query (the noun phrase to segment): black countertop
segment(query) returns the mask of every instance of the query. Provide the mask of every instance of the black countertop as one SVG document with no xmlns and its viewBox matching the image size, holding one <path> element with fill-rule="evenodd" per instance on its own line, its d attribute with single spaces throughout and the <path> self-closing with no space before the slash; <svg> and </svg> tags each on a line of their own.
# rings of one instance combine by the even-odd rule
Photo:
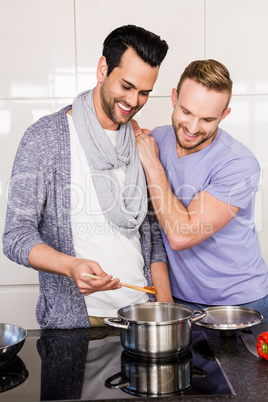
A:
<svg viewBox="0 0 268 402">
<path fill-rule="evenodd" d="M 242 342 L 238 333 L 234 336 L 227 337 L 221 335 L 219 331 L 209 330 L 205 330 L 206 333 L 213 352 L 220 362 L 222 367 L 233 387 L 236 394 L 231 400 L 240 401 L 268 401 L 268 362 L 263 359 L 259 359 L 249 353 Z M 250 328 L 255 336 L 256 342 L 259 334 L 268 330 L 268 323 L 262 323 Z M 207 401 L 221 400 L 223 398 L 215 398 L 213 399 L 203 399 Z"/>
<path fill-rule="evenodd" d="M 120 331 L 110 327 L 100 328 L 69 330 L 29 330 L 27 340 L 17 356 L 25 365 L 29 374 L 25 382 L 12 389 L 0 393 L 0 402 L 25 401 L 29 402 L 46 400 L 83 401 L 95 400 L 108 401 L 118 401 L 119 399 L 97 399 L 84 399 L 81 395 L 81 378 L 83 378 L 85 362 L 89 341 L 96 341 L 92 345 L 102 345 L 103 354 L 107 345 L 105 338 L 112 336 L 118 338 Z M 248 352 L 241 340 L 238 332 L 226 337 L 220 331 L 207 329 L 194 325 L 192 331 L 203 331 L 214 354 L 231 384 L 235 394 L 231 396 L 211 396 L 189 395 L 185 394 L 173 396 L 157 397 L 157 401 L 165 401 L 174 402 L 180 399 L 184 399 L 188 401 L 217 401 L 229 399 L 235 401 L 268 401 L 268 361 L 257 358 Z M 268 323 L 262 323 L 251 328 L 256 339 L 261 332 L 268 331 Z M 44 393 L 42 386 L 44 382 L 52 383 L 53 394 Z M 120 402 L 136 399 L 144 401 L 149 399 L 143 397 L 137 398 L 127 394 L 125 399 L 120 398 Z M 72 383 L 68 382 L 65 378 L 72 378 Z M 61 375 L 57 375 L 60 371 L 66 371 Z M 95 349 L 93 347 L 90 353 L 94 353 Z M 56 388 L 58 395 L 54 394 Z M 96 376 L 101 374 L 92 373 Z M 54 362 L 57 362 L 56 368 Z M 112 396 L 113 390 L 110 390 Z M 0 371 L 4 369 L 0 367 Z"/>
</svg>

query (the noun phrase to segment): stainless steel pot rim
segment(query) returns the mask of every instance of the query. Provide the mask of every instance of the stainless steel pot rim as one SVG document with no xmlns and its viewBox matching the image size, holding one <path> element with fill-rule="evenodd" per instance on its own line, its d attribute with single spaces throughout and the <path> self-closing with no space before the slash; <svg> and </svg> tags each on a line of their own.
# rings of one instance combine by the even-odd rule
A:
<svg viewBox="0 0 268 402">
<path fill-rule="evenodd" d="M 174 324 L 178 324 L 178 322 L 182 323 L 189 320 L 192 317 L 190 316 L 186 318 L 167 321 L 156 322 L 156 321 L 135 320 L 127 319 L 124 318 L 119 316 L 119 319 L 120 317 L 122 323 L 126 323 L 133 324 L 151 326 L 164 326 Z"/>
<path fill-rule="evenodd" d="M 239 306 L 217 306 L 213 307 L 209 307 L 203 310 L 208 314 L 203 318 L 195 323 L 197 325 L 208 328 L 212 329 L 221 330 L 237 330 L 246 328 L 257 325 L 263 321 L 263 317 L 259 311 L 250 308 Z"/>
<path fill-rule="evenodd" d="M 194 310 L 190 307 L 183 305 L 173 303 L 163 302 L 146 302 L 148 303 L 143 303 L 130 305 L 120 308 L 117 312 L 118 317 L 124 322 L 139 324 L 143 324 L 155 326 L 161 326 L 165 325 L 176 324 L 179 322 L 186 322 L 195 317 L 195 312 L 200 312 L 200 310 Z M 189 313 L 187 316 L 170 320 L 165 320 L 157 321 L 153 320 L 151 321 L 146 319 L 142 320 L 138 319 L 133 319 L 130 317 L 126 317 L 126 311 L 133 311 L 139 309 L 149 310 L 155 307 L 165 307 L 172 310 L 177 310 L 181 309 Z"/>
</svg>

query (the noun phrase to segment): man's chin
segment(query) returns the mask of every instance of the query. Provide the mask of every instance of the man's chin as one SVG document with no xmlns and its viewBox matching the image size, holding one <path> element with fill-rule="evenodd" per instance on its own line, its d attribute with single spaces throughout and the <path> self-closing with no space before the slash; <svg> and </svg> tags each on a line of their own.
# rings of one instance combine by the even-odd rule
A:
<svg viewBox="0 0 268 402">
<path fill-rule="evenodd" d="M 124 116 L 119 119 L 118 118 L 117 124 L 127 124 L 135 115 L 135 113 L 132 114 L 128 116 Z"/>
<path fill-rule="evenodd" d="M 189 151 L 194 149 L 200 145 L 200 143 L 198 142 L 190 144 L 192 143 L 189 143 L 181 141 L 177 136 L 177 140 L 178 144 L 182 149 L 187 150 Z"/>
</svg>

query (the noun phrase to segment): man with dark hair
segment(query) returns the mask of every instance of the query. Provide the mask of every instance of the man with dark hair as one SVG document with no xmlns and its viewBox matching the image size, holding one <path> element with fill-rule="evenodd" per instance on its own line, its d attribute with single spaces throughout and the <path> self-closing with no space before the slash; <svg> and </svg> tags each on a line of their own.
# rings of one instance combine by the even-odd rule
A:
<svg viewBox="0 0 268 402">
<path fill-rule="evenodd" d="M 195 309 L 219 305 L 240 305 L 260 311 L 266 321 L 268 321 L 268 270 L 262 256 L 254 218 L 255 199 L 260 173 L 260 166 L 254 155 L 244 146 L 217 125 L 231 112 L 229 105 L 232 92 L 232 81 L 226 67 L 216 60 L 198 60 L 189 64 L 181 76 L 177 89 L 172 89 L 172 102 L 174 109 L 172 116 L 172 125 L 159 127 L 152 131 L 152 136 L 144 135 L 139 128 L 135 128 L 138 149 L 146 175 L 150 195 L 157 218 L 160 223 L 168 257 L 170 278 L 173 297 L 175 302 L 185 304 Z"/>
<path fill-rule="evenodd" d="M 158 75 L 159 67 L 168 49 L 167 43 L 154 34 L 136 26 L 126 26 L 114 30 L 105 41 L 103 55 L 98 62 L 96 87 L 77 96 L 72 105 L 64 108 L 58 112 L 42 118 L 28 129 L 24 135 L 15 158 L 10 186 L 5 231 L 3 237 L 4 253 L 19 264 L 39 270 L 40 295 L 37 306 L 37 320 L 42 328 L 67 328 L 97 326 L 102 325 L 102 317 L 116 316 L 117 310 L 124 305 L 149 301 L 146 293 L 123 287 L 118 280 L 142 287 L 154 285 L 157 290 L 157 301 L 172 301 L 166 264 L 165 253 L 160 233 L 151 214 L 147 214 L 147 192 L 145 178 L 136 149 L 134 135 L 129 121 L 147 101 Z M 82 275 L 96 275 L 102 278 L 97 280 Z"/>
</svg>

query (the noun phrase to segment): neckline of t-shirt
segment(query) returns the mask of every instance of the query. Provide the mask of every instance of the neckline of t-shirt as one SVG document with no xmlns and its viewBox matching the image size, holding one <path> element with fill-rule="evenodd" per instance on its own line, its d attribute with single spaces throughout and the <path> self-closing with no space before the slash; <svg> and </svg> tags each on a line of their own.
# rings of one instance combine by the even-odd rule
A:
<svg viewBox="0 0 268 402">
<path fill-rule="evenodd" d="M 105 132 L 108 138 L 112 144 L 114 148 L 116 145 L 117 137 L 119 130 L 110 130 L 104 129 Z"/>
<path fill-rule="evenodd" d="M 114 147 L 116 146 L 116 141 L 117 135 L 119 131 L 120 130 L 112 130 L 104 129 L 105 132 L 107 136 L 111 142 Z M 73 125 L 73 120 L 71 115 L 67 113 L 66 112 L 68 120 L 68 121 L 72 123 Z"/>
</svg>

